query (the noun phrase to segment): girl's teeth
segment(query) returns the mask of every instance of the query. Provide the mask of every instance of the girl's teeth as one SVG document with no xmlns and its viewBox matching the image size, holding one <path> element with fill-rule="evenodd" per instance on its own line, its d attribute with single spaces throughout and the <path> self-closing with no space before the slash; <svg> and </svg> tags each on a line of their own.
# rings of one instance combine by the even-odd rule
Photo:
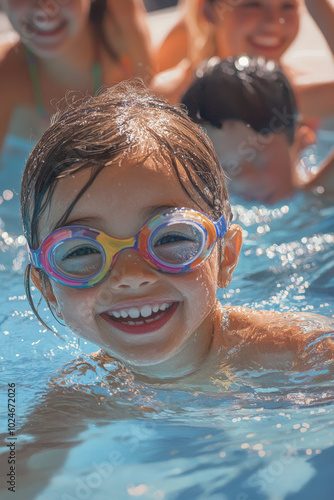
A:
<svg viewBox="0 0 334 500">
<path fill-rule="evenodd" d="M 136 319 L 140 317 L 145 318 L 149 318 L 153 313 L 157 313 L 160 309 L 160 311 L 165 311 L 169 306 L 170 308 L 171 303 L 163 303 L 163 304 L 151 306 L 147 305 L 143 306 L 139 309 L 140 308 L 131 308 L 126 310 L 113 311 L 109 314 L 117 319 L 121 318 L 125 319 L 130 317 L 132 319 Z M 139 324 L 138 322 L 134 323 L 129 321 L 129 324 Z"/>
<path fill-rule="evenodd" d="M 278 45 L 279 43 L 279 39 L 275 37 L 257 37 L 255 38 L 254 39 L 255 43 L 268 47 L 274 47 Z"/>
<path fill-rule="evenodd" d="M 140 312 L 141 316 L 146 318 L 150 316 L 152 314 L 152 310 L 153 310 L 150 306 L 146 305 L 140 309 Z"/>
<path fill-rule="evenodd" d="M 138 309 L 132 308 L 128 311 L 128 315 L 132 318 L 134 319 L 139 318 L 140 314 L 140 311 Z"/>
<path fill-rule="evenodd" d="M 37 14 L 31 23 L 30 23 L 32 28 L 42 32 L 51 32 L 56 30 L 60 28 L 62 24 L 58 21 L 52 22 L 47 20 L 43 14 L 39 16 Z"/>
</svg>

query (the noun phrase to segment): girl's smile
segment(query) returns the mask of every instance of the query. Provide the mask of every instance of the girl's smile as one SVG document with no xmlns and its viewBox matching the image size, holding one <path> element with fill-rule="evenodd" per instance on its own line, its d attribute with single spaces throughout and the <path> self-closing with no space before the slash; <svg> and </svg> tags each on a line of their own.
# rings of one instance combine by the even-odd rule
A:
<svg viewBox="0 0 334 500">
<path fill-rule="evenodd" d="M 144 300 L 141 306 L 138 301 L 128 305 L 123 303 L 120 308 L 114 307 L 100 315 L 115 327 L 129 334 L 143 334 L 150 333 L 164 326 L 175 312 L 178 306 L 177 302 L 156 302 L 153 304 L 149 303 Z"/>
<path fill-rule="evenodd" d="M 218 52 L 219 57 L 224 58 L 230 56 L 235 56 L 245 53 L 251 55 L 256 55 L 278 60 L 292 43 L 298 33 L 299 25 L 299 2 L 295 0 L 260 0 L 256 1 L 240 0 L 232 5 L 228 2 L 220 1 L 213 4 L 215 14 L 214 28 L 216 36 Z"/>
<path fill-rule="evenodd" d="M 83 28 L 88 18 L 91 0 L 69 0 L 65 2 L 49 2 L 37 1 L 33 2 L 25 0 L 5 0 L 5 7 L 9 18 L 14 28 L 19 34 L 35 55 L 43 58 L 55 56 L 60 53 L 68 42 L 79 35 Z"/>
</svg>

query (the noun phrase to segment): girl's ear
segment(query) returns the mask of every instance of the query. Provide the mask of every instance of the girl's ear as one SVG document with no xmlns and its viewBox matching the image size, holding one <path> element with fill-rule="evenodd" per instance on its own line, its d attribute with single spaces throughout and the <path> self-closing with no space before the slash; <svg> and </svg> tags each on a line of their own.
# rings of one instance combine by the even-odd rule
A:
<svg viewBox="0 0 334 500">
<path fill-rule="evenodd" d="M 220 268 L 218 275 L 218 285 L 220 288 L 224 288 L 228 286 L 232 279 L 232 275 L 235 268 L 238 262 L 240 252 L 242 244 L 242 230 L 240 226 L 235 224 L 230 227 L 224 238 L 223 246 L 221 250 L 221 260 L 219 263 Z"/>
<path fill-rule="evenodd" d="M 48 277 L 43 280 L 38 270 L 32 265 L 31 272 L 31 278 L 34 284 L 49 304 L 57 311 L 58 307 L 57 300 L 53 292 L 52 287 L 50 281 Z"/>
</svg>

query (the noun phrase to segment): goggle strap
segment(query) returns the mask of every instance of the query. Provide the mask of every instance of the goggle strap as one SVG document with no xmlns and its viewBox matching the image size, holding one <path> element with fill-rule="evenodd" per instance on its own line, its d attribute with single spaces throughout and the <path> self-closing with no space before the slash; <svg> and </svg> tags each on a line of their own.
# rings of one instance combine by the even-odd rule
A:
<svg viewBox="0 0 334 500">
<path fill-rule="evenodd" d="M 39 256 L 39 251 L 37 250 L 33 250 L 28 247 L 28 253 L 30 262 L 34 267 L 38 268 L 40 267 Z"/>
<path fill-rule="evenodd" d="M 227 230 L 226 222 L 224 217 L 223 215 L 214 223 L 216 228 L 217 234 L 217 238 L 221 238 L 222 237 L 226 234 Z"/>
</svg>

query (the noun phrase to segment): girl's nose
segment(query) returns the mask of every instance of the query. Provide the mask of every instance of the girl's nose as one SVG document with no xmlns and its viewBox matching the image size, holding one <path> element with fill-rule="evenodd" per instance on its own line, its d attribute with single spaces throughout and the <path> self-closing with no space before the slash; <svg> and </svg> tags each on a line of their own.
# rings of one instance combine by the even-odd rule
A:
<svg viewBox="0 0 334 500">
<path fill-rule="evenodd" d="M 281 23 L 280 18 L 281 20 L 282 16 L 278 8 L 269 5 L 265 8 L 264 13 L 264 22 L 268 24 L 279 24 Z"/>
<path fill-rule="evenodd" d="M 157 281 L 158 277 L 155 270 L 134 250 L 124 250 L 118 254 L 113 264 L 109 277 L 110 282 L 112 287 L 116 289 L 134 289 L 153 284 Z"/>
<path fill-rule="evenodd" d="M 49 20 L 57 15 L 59 9 L 59 5 L 55 1 L 45 0 L 39 0 L 35 2 L 33 9 L 34 7 L 34 14 L 35 20 L 40 22 L 45 23 Z"/>
</svg>

